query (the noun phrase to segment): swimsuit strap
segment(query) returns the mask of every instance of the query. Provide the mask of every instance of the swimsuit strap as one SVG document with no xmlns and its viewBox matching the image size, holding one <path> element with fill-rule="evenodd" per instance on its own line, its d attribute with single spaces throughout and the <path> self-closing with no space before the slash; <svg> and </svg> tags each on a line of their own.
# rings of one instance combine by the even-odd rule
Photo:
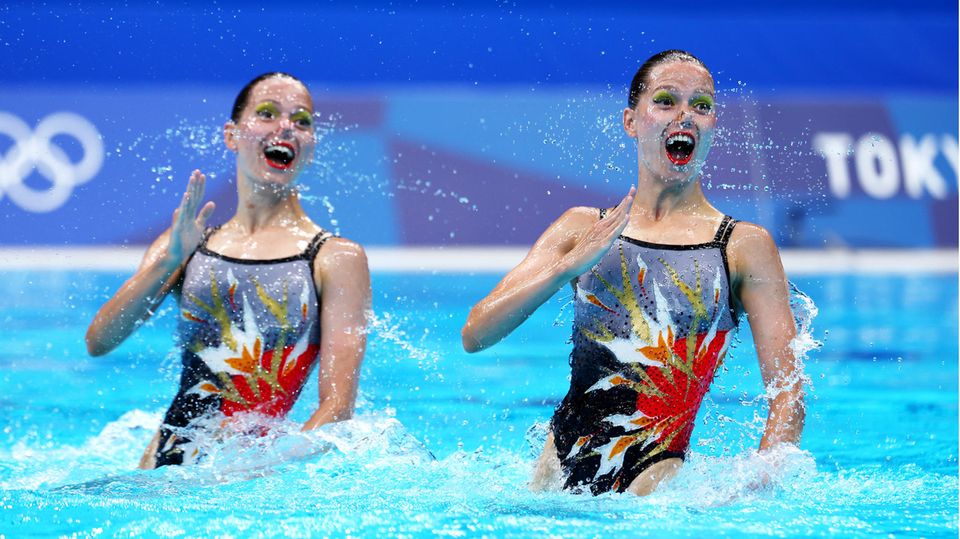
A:
<svg viewBox="0 0 960 539">
<path fill-rule="evenodd" d="M 728 240 L 737 221 L 728 215 L 724 215 L 724 216 L 716 232 L 713 242 L 718 243 L 725 247 Z"/>
<path fill-rule="evenodd" d="M 207 248 L 207 243 L 209 239 L 214 233 L 220 229 L 222 225 L 218 225 L 213 227 L 207 227 L 204 232 L 203 236 L 200 243 L 198 247 Z"/>
<path fill-rule="evenodd" d="M 191 262 L 195 254 L 202 249 L 207 249 L 207 244 L 208 240 L 216 231 L 220 229 L 222 225 L 218 225 L 213 227 L 207 227 L 204 231 L 202 238 L 196 249 L 192 252 L 183 265 L 184 269 Z M 183 277 L 181 274 L 181 284 Z"/>
<path fill-rule="evenodd" d="M 204 231 L 201 241 L 193 252 L 188 257 L 181 267 L 181 269 L 185 269 L 192 261 L 197 252 L 202 249 L 206 249 L 206 245 L 209 238 L 212 234 L 219 230 L 222 225 L 218 225 L 214 227 L 207 227 Z M 181 289 L 186 275 L 186 271 L 181 271 L 180 276 L 175 286 L 177 289 Z"/>
<path fill-rule="evenodd" d="M 600 208 L 599 211 L 599 219 L 601 219 L 602 220 L 605 216 L 608 210 L 607 208 Z"/>
<path fill-rule="evenodd" d="M 721 245 L 725 251 L 727 245 L 735 227 L 739 222 L 738 220 L 734 219 L 729 216 L 725 216 L 726 227 L 722 226 L 722 234 L 719 234 L 717 240 Z"/>
<path fill-rule="evenodd" d="M 320 249 L 329 238 L 334 237 L 334 234 L 324 230 L 322 230 L 314 236 L 305 250 L 303 254 L 304 258 L 310 261 L 311 266 Z"/>
<path fill-rule="evenodd" d="M 725 215 L 719 227 L 713 242 L 719 245 L 724 268 L 727 275 L 728 287 L 728 305 L 731 316 L 736 326 L 739 326 L 739 315 L 735 307 L 734 289 L 731 280 L 731 276 L 727 252 L 727 247 L 734 228 L 739 221 L 734 219 L 728 215 Z"/>
</svg>

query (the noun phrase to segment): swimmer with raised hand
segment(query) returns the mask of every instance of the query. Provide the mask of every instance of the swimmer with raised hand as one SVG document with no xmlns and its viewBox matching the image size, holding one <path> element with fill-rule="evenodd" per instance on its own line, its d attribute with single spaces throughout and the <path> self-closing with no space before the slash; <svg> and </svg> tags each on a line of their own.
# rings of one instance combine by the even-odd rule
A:
<svg viewBox="0 0 960 539">
<path fill-rule="evenodd" d="M 732 339 L 741 312 L 747 315 L 755 340 L 761 371 L 770 399 L 770 411 L 760 446 L 762 455 L 782 444 L 798 444 L 804 421 L 802 374 L 790 344 L 796 335 L 787 282 L 775 243 L 763 227 L 735 220 L 712 207 L 701 190 L 700 175 L 717 125 L 713 77 L 701 61 L 685 51 L 671 50 L 654 55 L 643 64 L 632 81 L 623 118 L 624 131 L 637 142 L 637 185 L 613 210 L 579 207 L 568 210 L 542 234 L 525 259 L 472 309 L 461 335 L 467 352 L 480 351 L 500 341 L 567 282 L 573 286 L 575 307 L 570 391 L 556 408 L 531 486 L 536 489 L 556 487 L 595 493 L 615 491 L 646 495 L 677 472 L 688 450 L 697 412 Z"/>
<path fill-rule="evenodd" d="M 594 266 L 609 249 L 628 223 L 629 212 L 636 188 L 631 187 L 629 193 L 608 215 L 607 219 L 597 220 L 593 209 L 580 207 L 569 209 L 543 234 L 521 263 L 508 274 L 486 298 L 475 306 L 462 334 L 464 349 L 469 352 L 477 352 L 495 344 L 512 332 L 561 287 Z"/>
<path fill-rule="evenodd" d="M 364 354 L 371 293 L 369 271 L 364 250 L 354 242 L 337 237 L 312 222 L 300 204 L 296 179 L 311 160 L 315 146 L 312 96 L 301 81 L 285 73 L 267 73 L 252 80 L 237 96 L 230 121 L 224 127 L 225 145 L 236 154 L 238 203 L 236 214 L 223 225 L 209 229 L 205 224 L 215 208 L 211 201 L 202 206 L 205 176 L 195 170 L 169 228 L 149 248 L 138 270 L 96 314 L 85 339 L 91 355 L 109 353 L 149 317 L 171 291 L 178 301 L 177 341 L 181 349 L 183 367 L 179 390 L 164 417 L 162 425 L 140 461 L 143 468 L 192 462 L 203 456 L 191 433 L 198 429 L 215 429 L 219 437 L 239 422 L 226 419 L 248 413 L 280 417 L 290 411 L 315 364 L 319 363 L 319 406 L 302 428 L 306 430 L 352 417 L 357 392 L 359 369 Z"/>
</svg>

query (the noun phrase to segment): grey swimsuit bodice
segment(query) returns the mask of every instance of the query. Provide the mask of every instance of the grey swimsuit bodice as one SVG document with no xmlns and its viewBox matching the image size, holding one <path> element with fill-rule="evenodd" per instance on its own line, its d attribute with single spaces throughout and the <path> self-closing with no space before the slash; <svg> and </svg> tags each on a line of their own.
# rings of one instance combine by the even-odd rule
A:
<svg viewBox="0 0 960 539">
<path fill-rule="evenodd" d="M 313 262 L 323 244 L 331 235 L 325 232 L 318 233 L 300 254 L 285 258 L 265 260 L 238 259 L 211 251 L 205 243 L 216 229 L 211 229 L 185 267 L 179 305 L 180 313 L 176 335 L 180 347 L 183 368 L 178 392 L 165 415 L 156 456 L 157 466 L 189 462 L 199 455 L 188 432 L 213 416 L 228 417 L 241 412 L 253 412 L 270 416 L 283 416 L 291 409 L 317 359 L 320 345 L 319 298 L 313 277 Z"/>
<path fill-rule="evenodd" d="M 697 411 L 731 340 L 731 330 L 737 327 L 725 249 L 736 222 L 726 215 L 711 242 L 692 245 L 661 245 L 620 236 L 597 264 L 574 281 L 575 303 L 570 389 L 556 410 L 551 425 L 568 488 L 588 488 L 595 493 L 611 490 L 623 491 L 643 469 L 664 458 L 683 458 L 688 447 Z"/>
</svg>

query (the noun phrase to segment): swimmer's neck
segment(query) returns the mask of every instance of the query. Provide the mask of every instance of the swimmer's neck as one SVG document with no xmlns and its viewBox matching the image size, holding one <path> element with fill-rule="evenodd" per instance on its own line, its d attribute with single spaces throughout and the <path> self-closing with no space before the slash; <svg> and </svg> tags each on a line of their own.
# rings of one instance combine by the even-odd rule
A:
<svg viewBox="0 0 960 539">
<path fill-rule="evenodd" d="M 665 181 L 659 178 L 640 174 L 638 178 L 638 185 L 631 211 L 631 220 L 636 219 L 647 221 L 661 221 L 674 213 L 700 212 L 712 208 L 704 195 L 699 178 L 694 178 L 683 181 Z"/>
<path fill-rule="evenodd" d="M 238 201 L 236 213 L 227 223 L 248 234 L 252 234 L 264 228 L 279 227 L 287 228 L 298 226 L 308 218 L 300 203 L 298 193 L 295 187 L 274 188 L 269 186 L 260 186 L 241 181 L 238 185 Z"/>
</svg>

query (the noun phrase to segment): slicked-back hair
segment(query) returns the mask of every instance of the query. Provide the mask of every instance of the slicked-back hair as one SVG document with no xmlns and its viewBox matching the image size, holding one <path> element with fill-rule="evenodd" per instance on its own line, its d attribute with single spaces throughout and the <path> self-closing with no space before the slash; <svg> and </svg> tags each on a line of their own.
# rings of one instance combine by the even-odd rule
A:
<svg viewBox="0 0 960 539">
<path fill-rule="evenodd" d="M 241 115 L 249 100 L 250 93 L 257 84 L 265 80 L 272 78 L 287 78 L 297 82 L 306 87 L 306 85 L 298 78 L 288 73 L 276 71 L 262 74 L 254 78 L 243 87 L 237 96 L 234 102 L 231 115 L 231 120 L 235 123 L 239 122 Z"/>
<path fill-rule="evenodd" d="M 644 91 L 649 83 L 649 76 L 653 68 L 660 64 L 672 61 L 679 61 L 695 63 L 709 72 L 710 72 L 706 65 L 698 58 L 691 53 L 683 50 L 675 49 L 671 49 L 662 51 L 650 57 L 643 63 L 634 76 L 631 83 L 628 95 L 628 106 L 632 109 L 636 107 L 639 101 L 640 94 Z"/>
</svg>

